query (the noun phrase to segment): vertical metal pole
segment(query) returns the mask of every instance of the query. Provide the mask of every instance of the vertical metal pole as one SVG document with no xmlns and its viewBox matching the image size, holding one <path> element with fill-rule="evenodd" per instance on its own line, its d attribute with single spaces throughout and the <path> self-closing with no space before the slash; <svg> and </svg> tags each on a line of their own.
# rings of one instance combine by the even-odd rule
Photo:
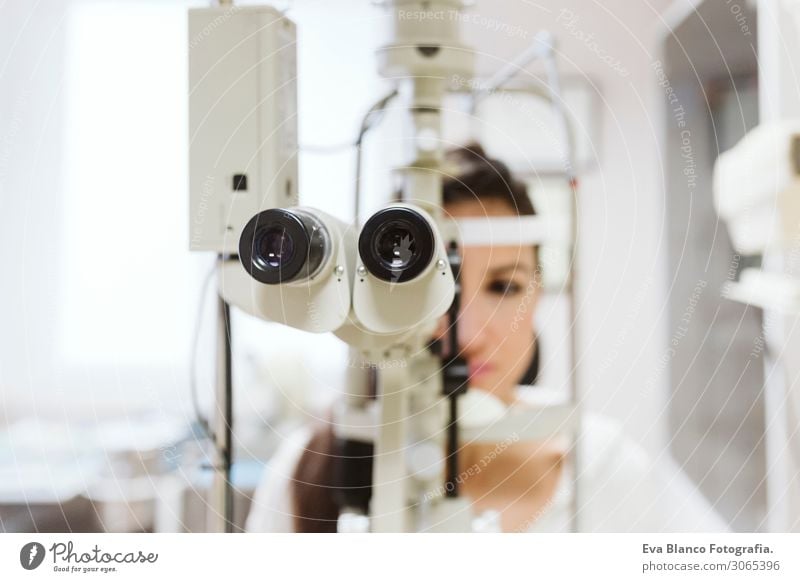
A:
<svg viewBox="0 0 800 582">
<path fill-rule="evenodd" d="M 766 465 L 766 530 L 770 532 L 791 532 L 797 515 L 791 509 L 795 495 L 793 481 L 794 475 L 791 454 L 792 435 L 795 428 L 788 423 L 791 401 L 792 382 L 788 374 L 789 362 L 785 361 L 789 353 L 787 342 L 791 335 L 791 328 L 785 324 L 792 320 L 778 310 L 764 309 L 762 317 L 762 333 L 766 348 L 764 354 L 764 410 Z M 783 255 L 778 252 L 764 254 L 762 268 L 773 273 L 784 273 L 786 268 Z"/>
<path fill-rule="evenodd" d="M 389 368 L 378 372 L 378 393 L 380 401 L 381 417 L 374 449 L 373 480 L 373 491 L 370 510 L 372 532 L 389 533 L 408 532 L 407 497 L 407 478 L 405 454 L 409 402 L 408 397 L 409 379 L 402 368 Z"/>
<path fill-rule="evenodd" d="M 567 114 L 564 106 L 559 73 L 554 52 L 554 38 L 549 35 L 541 37 L 548 44 L 544 56 L 544 60 L 550 91 L 553 111 L 559 121 L 559 127 L 564 147 L 564 157 L 565 173 L 569 184 L 571 197 L 570 202 L 569 270 L 570 276 L 569 291 L 570 352 L 571 368 L 569 376 L 570 395 L 574 408 L 573 414 L 578 414 L 578 419 L 570 453 L 574 473 L 573 478 L 573 493 L 571 504 L 570 531 L 580 532 L 580 521 L 579 517 L 581 489 L 580 484 L 580 454 L 578 447 L 581 440 L 581 425 L 580 418 L 578 358 L 579 354 L 577 301 L 578 295 L 576 280 L 578 249 L 578 231 L 577 178 L 573 155 L 574 151 Z"/>
<path fill-rule="evenodd" d="M 459 466 L 459 453 L 460 449 L 458 419 L 458 397 L 466 393 L 468 384 L 469 374 L 466 360 L 461 354 L 459 348 L 458 322 L 461 306 L 461 257 L 457 245 L 453 242 L 448 250 L 448 255 L 455 282 L 455 289 L 454 298 L 448 312 L 449 326 L 449 339 L 447 353 L 442 359 L 443 387 L 449 402 L 449 423 L 447 427 L 447 436 L 445 494 L 447 498 L 457 498 L 459 494 L 459 484 L 458 480 Z"/>
<path fill-rule="evenodd" d="M 213 476 L 207 525 L 208 532 L 231 533 L 233 529 L 233 493 L 231 481 L 233 412 L 232 403 L 232 366 L 230 308 L 222 297 L 218 295 L 217 316 L 217 370 L 215 400 L 212 423 L 212 462 Z"/>
</svg>

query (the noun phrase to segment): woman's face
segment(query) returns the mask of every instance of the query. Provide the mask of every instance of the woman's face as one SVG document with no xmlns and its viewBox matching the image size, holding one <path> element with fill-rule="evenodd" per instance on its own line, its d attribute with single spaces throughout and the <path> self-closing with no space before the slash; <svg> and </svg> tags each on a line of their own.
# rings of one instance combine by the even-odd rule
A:
<svg viewBox="0 0 800 582">
<path fill-rule="evenodd" d="M 459 349 L 469 366 L 469 387 L 490 391 L 507 402 L 513 401 L 515 389 L 531 362 L 534 346 L 533 314 L 538 296 L 535 250 L 529 246 L 499 246 L 471 247 L 462 248 L 461 282 L 462 286 L 461 307 L 457 323 Z M 445 214 L 455 218 L 494 216 L 515 216 L 513 208 L 503 201 L 488 199 L 453 203 L 445 207 Z M 447 317 L 438 322 L 437 337 L 444 339 L 447 350 Z"/>
</svg>

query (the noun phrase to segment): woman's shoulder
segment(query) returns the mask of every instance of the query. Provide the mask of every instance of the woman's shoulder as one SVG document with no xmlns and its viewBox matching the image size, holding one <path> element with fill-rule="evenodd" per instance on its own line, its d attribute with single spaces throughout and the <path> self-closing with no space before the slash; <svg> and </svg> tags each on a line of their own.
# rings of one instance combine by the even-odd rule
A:
<svg viewBox="0 0 800 582">
<path fill-rule="evenodd" d="M 596 531 L 689 532 L 710 532 L 727 531 L 728 527 L 697 487 L 675 462 L 668 448 L 655 452 L 650 452 L 626 435 L 620 423 L 607 417 L 587 413 L 584 419 L 583 438 L 585 442 L 582 448 L 587 456 L 587 474 L 591 479 L 589 485 L 598 491 L 583 491 L 588 498 L 587 514 Z"/>
<path fill-rule="evenodd" d="M 301 426 L 288 432 L 275 453 L 265 465 L 261 479 L 254 495 L 246 523 L 246 530 L 250 532 L 289 533 L 294 531 L 294 519 L 291 488 L 297 464 L 313 436 L 313 429 L 309 426 Z"/>
<path fill-rule="evenodd" d="M 638 461 L 643 461 L 645 456 L 639 446 L 629 438 L 625 434 L 621 424 L 607 416 L 587 411 L 580 413 L 579 422 L 581 436 L 578 442 L 579 449 L 582 454 L 581 462 L 584 466 L 583 473 L 594 476 L 599 472 L 604 472 L 608 467 L 608 462 L 614 458 L 618 459 L 621 453 L 632 456 Z M 567 404 L 561 391 L 545 387 L 536 387 L 520 386 L 517 392 L 517 403 L 526 406 L 538 409 L 543 409 L 549 406 L 561 406 Z M 634 468 L 641 464 L 637 463 Z"/>
<path fill-rule="evenodd" d="M 581 428 L 578 446 L 585 456 L 585 464 L 587 473 L 594 475 L 607 473 L 612 466 L 618 466 L 620 471 L 624 467 L 631 471 L 643 471 L 650 463 L 650 459 L 644 448 L 625 433 L 623 426 L 620 422 L 607 416 L 591 412 L 584 412 L 581 417 Z"/>
<path fill-rule="evenodd" d="M 581 415 L 581 426 L 577 440 L 566 450 L 571 451 L 574 444 L 579 469 L 576 474 L 571 463 L 567 463 L 552 511 L 541 523 L 535 524 L 531 531 L 549 531 L 541 528 L 566 529 L 573 508 L 572 499 L 577 487 L 577 517 L 580 531 L 595 532 L 707 532 L 727 531 L 727 526 L 692 482 L 676 465 L 667 450 L 652 454 L 627 435 L 621 423 L 604 415 L 587 412 Z"/>
</svg>

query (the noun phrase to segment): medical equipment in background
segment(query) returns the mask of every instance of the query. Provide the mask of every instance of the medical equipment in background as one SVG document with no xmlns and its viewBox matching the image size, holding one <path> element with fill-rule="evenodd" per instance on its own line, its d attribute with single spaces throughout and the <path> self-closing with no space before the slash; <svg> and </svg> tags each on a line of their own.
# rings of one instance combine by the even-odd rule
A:
<svg viewBox="0 0 800 582">
<path fill-rule="evenodd" d="M 800 121 L 783 121 L 760 125 L 747 134 L 736 146 L 720 155 L 714 168 L 714 201 L 718 214 L 727 224 L 732 243 L 737 252 L 755 264 L 742 270 L 739 280 L 727 289 L 732 296 L 768 308 L 791 308 L 798 305 L 800 298 L 800 286 L 791 291 L 790 286 L 800 284 L 786 277 L 782 285 L 774 272 L 761 266 L 762 258 L 770 254 L 797 253 L 800 245 Z"/>
<path fill-rule="evenodd" d="M 434 18 L 435 13 L 455 15 L 465 6 L 462 0 L 394 0 L 383 3 L 391 14 L 390 40 L 377 52 L 379 72 L 397 86 L 376 108 L 398 97 L 408 112 L 408 163 L 395 170 L 402 182 L 400 200 L 386 205 L 363 223 L 347 224 L 318 210 L 302 206 L 298 197 L 295 26 L 283 13 L 265 6 L 190 9 L 190 233 L 192 250 L 217 252 L 218 316 L 218 370 L 215 417 L 211 427 L 214 480 L 209 525 L 211 531 L 231 531 L 232 395 L 230 305 L 258 317 L 310 332 L 331 332 L 350 345 L 355 356 L 375 366 L 370 374 L 353 367 L 346 393 L 334 410 L 334 430 L 339 454 L 335 473 L 341 506 L 338 531 L 471 531 L 473 517 L 458 490 L 458 450 L 464 442 L 499 442 L 513 435 L 524 441 L 579 431 L 576 397 L 575 302 L 572 297 L 571 401 L 526 411 L 499 409 L 480 421 L 462 422 L 459 400 L 467 397 L 467 365 L 457 350 L 460 246 L 497 244 L 502 231 L 508 244 L 541 244 L 550 230 L 539 217 L 514 218 L 516 229 L 466 229 L 442 216 L 442 173 L 441 106 L 452 78 L 472 78 L 473 54 L 460 40 L 460 18 Z M 487 90 L 495 91 L 537 57 L 546 61 L 551 104 L 562 122 L 564 144 L 571 143 L 559 87 L 551 36 L 539 34 L 532 48 L 499 73 Z M 439 317 L 449 316 L 449 350 L 432 350 L 428 344 Z M 565 165 L 572 194 L 576 184 L 567 146 Z M 557 238 L 574 242 L 575 213 L 570 232 Z M 409 366 L 381 366 L 397 359 L 407 361 Z M 432 17 L 407 18 L 410 13 Z M 475 93 L 476 102 L 488 93 Z"/>
<path fill-rule="evenodd" d="M 740 266 L 738 280 L 726 283 L 722 291 L 727 298 L 764 309 L 764 326 L 761 338 L 756 338 L 754 350 L 764 351 L 764 374 L 766 442 L 768 460 L 767 497 L 767 522 L 769 531 L 797 531 L 800 499 L 796 478 L 800 465 L 800 444 L 797 433 L 800 422 L 800 395 L 796 381 L 800 374 L 797 352 L 800 347 L 797 325 L 800 314 L 800 120 L 778 120 L 761 124 L 746 135 L 736 146 L 720 155 L 714 169 L 714 202 L 719 216 L 726 222 L 736 254 L 733 261 Z"/>
</svg>

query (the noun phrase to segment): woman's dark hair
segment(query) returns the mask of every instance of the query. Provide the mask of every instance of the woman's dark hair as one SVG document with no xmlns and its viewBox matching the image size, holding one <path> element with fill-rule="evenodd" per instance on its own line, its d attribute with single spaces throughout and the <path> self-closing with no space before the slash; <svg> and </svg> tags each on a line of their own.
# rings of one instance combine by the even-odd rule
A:
<svg viewBox="0 0 800 582">
<path fill-rule="evenodd" d="M 313 435 L 299 461 L 295 470 L 291 489 L 295 531 L 309 533 L 335 533 L 340 508 L 337 502 L 334 463 L 337 453 L 332 423 L 328 423 Z M 524 183 L 516 179 L 505 164 L 498 160 L 488 158 L 482 147 L 475 142 L 446 152 L 442 198 L 444 206 L 460 202 L 496 200 L 507 203 L 517 215 L 534 215 L 535 211 Z M 521 380 L 523 384 L 533 384 L 538 368 L 538 350 L 536 348 L 531 366 Z"/>
<path fill-rule="evenodd" d="M 471 144 L 448 151 L 445 155 L 445 170 L 450 172 L 444 176 L 442 199 L 444 205 L 468 201 L 478 201 L 495 200 L 507 203 L 517 214 L 523 216 L 535 214 L 534 207 L 528 194 L 526 185 L 513 176 L 506 164 L 498 160 L 489 158 L 482 147 L 476 143 Z"/>
</svg>

